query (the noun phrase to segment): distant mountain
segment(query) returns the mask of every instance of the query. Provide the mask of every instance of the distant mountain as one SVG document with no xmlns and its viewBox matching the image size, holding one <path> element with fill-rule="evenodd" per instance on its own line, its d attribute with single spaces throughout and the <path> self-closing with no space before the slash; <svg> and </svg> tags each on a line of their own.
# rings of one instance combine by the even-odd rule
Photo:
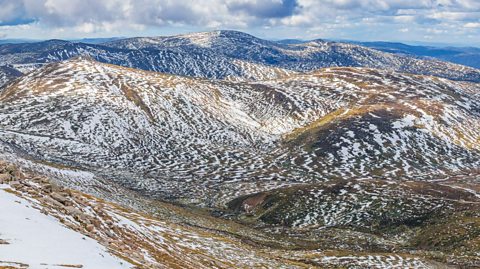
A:
<svg viewBox="0 0 480 269">
<path fill-rule="evenodd" d="M 125 39 L 121 37 L 112 37 L 110 38 L 90 38 L 76 39 L 70 40 L 68 41 L 74 42 L 90 44 L 100 44 L 108 42 L 117 41 L 115 40 Z"/>
<path fill-rule="evenodd" d="M 480 48 L 468 47 L 443 47 L 421 46 L 414 46 L 401 43 L 381 42 L 352 42 L 356 44 L 367 47 L 390 53 L 401 54 L 422 57 L 428 57 L 476 68 L 480 68 Z"/>
<path fill-rule="evenodd" d="M 99 45 L 54 40 L 37 43 L 0 45 L 0 61 L 6 64 L 10 64 L 22 72 L 26 72 L 46 63 L 62 61 L 80 55 L 89 56 L 98 61 L 128 67 L 177 75 L 217 79 L 229 78 L 234 79 L 255 80 L 270 79 L 294 72 L 309 72 L 326 67 L 368 67 L 415 74 L 430 75 L 456 80 L 480 82 L 480 70 L 433 60 L 422 60 L 412 57 L 382 52 L 357 45 L 322 41 L 318 40 L 302 44 L 284 44 L 260 39 L 244 33 L 232 31 L 214 31 L 216 32 L 199 33 L 169 37 L 131 38 L 109 42 Z"/>
<path fill-rule="evenodd" d="M 28 43 L 32 43 L 39 42 L 42 40 L 28 39 L 0 39 L 0 44 L 15 44 Z"/>
<path fill-rule="evenodd" d="M 158 49 L 125 49 L 109 47 L 104 45 L 96 45 L 56 40 L 52 40 L 43 42 L 30 44 L 18 44 L 0 45 L 0 61 L 9 64 L 22 71 L 29 71 L 47 63 L 63 61 L 81 55 L 91 57 L 99 61 L 128 67 L 171 74 L 219 79 L 250 79 L 254 80 L 275 78 L 293 72 L 275 67 L 271 67 L 235 59 L 230 59 L 212 52 L 199 53 L 191 52 L 187 49 L 174 49 L 170 48 Z"/>
<path fill-rule="evenodd" d="M 303 40 L 299 39 L 285 39 L 281 40 L 275 40 L 275 42 L 282 44 L 288 45 L 297 44 L 307 43 L 308 41 Z"/>
<path fill-rule="evenodd" d="M 215 32 L 198 33 L 169 37 L 133 38 L 116 41 L 104 44 L 111 47 L 129 49 L 151 49 L 156 50 L 166 48 L 188 51 L 200 55 L 212 52 L 216 55 L 222 55 L 228 58 L 274 66 L 299 72 L 306 72 L 326 67 L 363 67 L 385 69 L 416 74 L 431 75 L 457 80 L 480 81 L 479 70 L 467 68 L 453 64 L 432 60 L 422 60 L 411 57 L 381 52 L 356 45 L 318 40 L 297 44 L 287 44 L 260 39 L 241 32 L 231 31 L 217 31 Z"/>
</svg>

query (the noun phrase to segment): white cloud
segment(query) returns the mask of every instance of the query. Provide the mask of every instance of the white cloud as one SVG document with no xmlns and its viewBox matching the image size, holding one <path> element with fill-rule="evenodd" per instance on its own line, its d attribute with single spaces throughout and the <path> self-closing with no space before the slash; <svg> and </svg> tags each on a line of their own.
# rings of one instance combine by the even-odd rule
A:
<svg viewBox="0 0 480 269">
<path fill-rule="evenodd" d="M 471 23 L 467 23 L 463 26 L 466 28 L 480 28 L 480 23 L 478 22 L 469 22 Z"/>
<path fill-rule="evenodd" d="M 403 33 L 403 36 L 410 35 L 412 39 L 427 36 L 444 36 L 449 39 L 445 34 L 455 29 L 469 29 L 469 35 L 480 30 L 477 24 L 480 20 L 480 0 L 474 0 L 100 0 L 0 0 L 0 25 L 13 25 L 29 23 L 39 36 L 40 33 L 67 35 L 121 35 L 154 29 L 166 29 L 170 28 L 183 29 L 207 30 L 217 28 L 248 30 L 255 29 L 267 34 L 276 32 L 293 33 L 297 35 L 310 36 L 328 34 L 342 36 L 357 36 L 361 34 L 365 38 L 395 38 L 394 33 Z M 21 29 L 12 29 L 7 34 L 22 34 Z"/>
</svg>

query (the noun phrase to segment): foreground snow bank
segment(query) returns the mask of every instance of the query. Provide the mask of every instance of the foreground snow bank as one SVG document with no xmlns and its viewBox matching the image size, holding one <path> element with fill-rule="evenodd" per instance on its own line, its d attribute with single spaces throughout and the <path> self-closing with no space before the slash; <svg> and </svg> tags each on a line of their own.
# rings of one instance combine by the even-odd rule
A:
<svg viewBox="0 0 480 269">
<path fill-rule="evenodd" d="M 61 268 L 62 266 L 77 266 L 84 269 L 117 268 L 131 268 L 132 266 L 126 262 L 108 253 L 106 249 L 97 242 L 63 226 L 57 219 L 40 213 L 37 209 L 33 208 L 34 204 L 5 191 L 8 187 L 4 185 L 0 185 L 0 243 L 3 239 L 3 244 L 0 244 L 0 266 L 9 264 L 8 262 L 22 263 L 31 266 L 28 268 L 36 268 L 40 269 L 49 268 Z"/>
</svg>

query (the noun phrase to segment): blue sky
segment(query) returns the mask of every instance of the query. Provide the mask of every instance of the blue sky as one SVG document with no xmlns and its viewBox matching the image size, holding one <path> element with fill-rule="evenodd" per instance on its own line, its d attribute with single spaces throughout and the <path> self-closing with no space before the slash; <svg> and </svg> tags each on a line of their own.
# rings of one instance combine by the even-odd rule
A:
<svg viewBox="0 0 480 269">
<path fill-rule="evenodd" d="M 140 36 L 169 35 L 190 32 L 223 29 L 233 29 L 247 32 L 263 38 L 276 39 L 290 38 L 307 39 L 321 38 L 362 40 L 367 41 L 416 41 L 432 43 L 446 43 L 460 45 L 480 46 L 480 0 L 0 0 L 0 38 L 18 38 L 41 39 L 58 38 L 69 39 L 89 37 Z"/>
</svg>

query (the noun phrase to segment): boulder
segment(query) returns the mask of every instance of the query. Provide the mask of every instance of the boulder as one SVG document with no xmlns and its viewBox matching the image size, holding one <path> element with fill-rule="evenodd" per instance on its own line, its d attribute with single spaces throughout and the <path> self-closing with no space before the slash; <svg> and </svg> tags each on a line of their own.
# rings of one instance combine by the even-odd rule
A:
<svg viewBox="0 0 480 269">
<path fill-rule="evenodd" d="M 90 224 L 87 224 L 86 226 L 86 230 L 91 233 L 94 232 L 95 228 L 94 225 Z"/>
<path fill-rule="evenodd" d="M 8 182 L 12 179 L 11 175 L 7 173 L 1 173 L 0 176 L 0 184 L 4 184 Z"/>
<path fill-rule="evenodd" d="M 51 194 L 51 197 L 55 200 L 66 206 L 67 206 L 68 202 L 69 202 L 68 198 L 67 198 L 63 195 L 60 193 L 56 192 Z"/>
<path fill-rule="evenodd" d="M 78 218 L 76 217 L 80 215 L 83 214 L 80 210 L 72 206 L 67 206 L 65 209 L 66 213 L 75 218 L 76 219 Z"/>
<path fill-rule="evenodd" d="M 38 199 L 40 203 L 55 207 L 59 208 L 63 207 L 63 204 L 62 204 L 56 200 L 55 200 L 49 196 L 45 196 Z"/>
<path fill-rule="evenodd" d="M 52 185 L 48 183 L 47 184 L 43 184 L 42 187 L 41 187 L 44 192 L 48 193 L 52 193 L 53 189 Z"/>
<path fill-rule="evenodd" d="M 11 183 L 10 181 L 10 186 L 15 189 L 21 189 L 25 186 L 19 181 L 12 181 Z"/>
</svg>

